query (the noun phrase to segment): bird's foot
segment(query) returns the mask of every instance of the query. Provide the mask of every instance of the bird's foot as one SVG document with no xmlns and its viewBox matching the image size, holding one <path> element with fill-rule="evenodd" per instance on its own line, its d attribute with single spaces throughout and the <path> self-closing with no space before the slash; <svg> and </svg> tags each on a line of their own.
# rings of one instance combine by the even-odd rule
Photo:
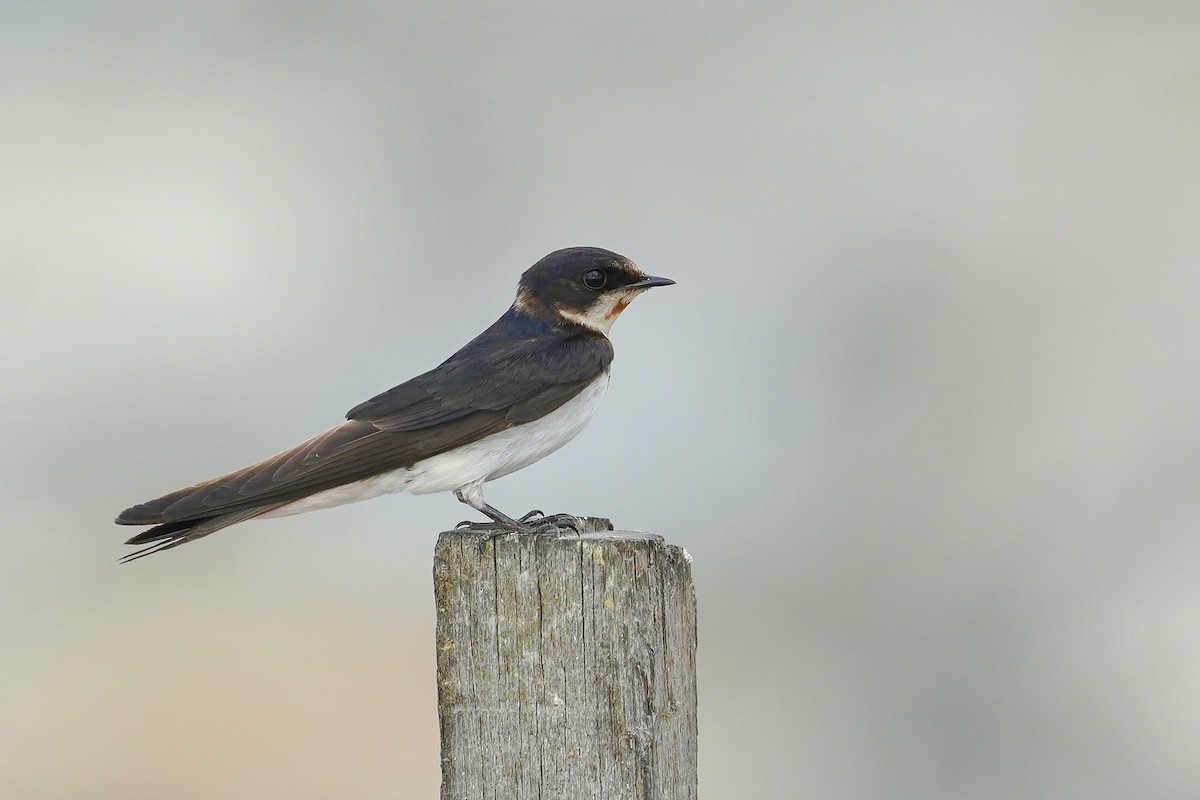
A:
<svg viewBox="0 0 1200 800">
<path fill-rule="evenodd" d="M 488 545 L 493 543 L 499 537 L 509 534 L 515 534 L 523 531 L 501 522 L 495 521 L 479 521 L 466 520 L 459 522 L 454 529 L 466 533 L 484 533 L 489 534 L 480 538 L 477 543 L 477 550 L 482 555 L 487 549 Z"/>
<path fill-rule="evenodd" d="M 500 529 L 500 532 L 518 532 L 524 529 L 523 523 L 508 516 L 484 502 L 479 510 L 490 518 L 490 522 L 479 522 L 466 520 L 456 524 L 455 529 L 480 530 L 493 530 Z"/>
<path fill-rule="evenodd" d="M 489 520 L 485 521 L 463 520 L 454 526 L 454 530 L 475 531 L 485 531 L 492 530 L 500 532 L 513 532 L 514 529 L 501 523 Z"/>
<path fill-rule="evenodd" d="M 500 520 L 479 521 L 465 520 L 460 522 L 455 526 L 455 530 L 480 531 L 497 531 L 497 533 L 519 533 L 528 534 L 544 532 L 549 527 L 566 527 L 578 533 L 584 519 L 570 514 L 547 514 L 539 509 L 535 509 L 514 520 L 509 520 L 513 524 Z"/>
<path fill-rule="evenodd" d="M 536 534 L 548 534 L 555 533 L 564 528 L 576 534 L 580 533 L 584 523 L 584 519 L 570 514 L 561 513 L 548 515 L 538 509 L 533 509 L 518 519 L 524 528 L 522 532 Z"/>
<path fill-rule="evenodd" d="M 484 512 L 493 518 L 486 522 L 465 520 L 455 525 L 455 530 L 491 534 L 478 541 L 479 552 L 483 553 L 489 543 L 493 543 L 496 538 L 509 534 L 518 535 L 553 536 L 579 536 L 590 535 L 600 531 L 613 531 L 611 520 L 595 517 L 582 517 L 570 514 L 546 514 L 539 509 L 534 509 L 517 519 L 509 518 L 489 506 Z"/>
</svg>

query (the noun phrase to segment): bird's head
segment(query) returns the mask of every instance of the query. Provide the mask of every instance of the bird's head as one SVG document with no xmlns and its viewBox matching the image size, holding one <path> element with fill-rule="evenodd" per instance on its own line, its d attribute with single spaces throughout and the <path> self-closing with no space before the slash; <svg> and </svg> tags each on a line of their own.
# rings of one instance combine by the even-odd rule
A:
<svg viewBox="0 0 1200 800">
<path fill-rule="evenodd" d="M 652 287 L 672 285 L 673 280 L 647 275 L 627 258 L 605 249 L 590 247 L 572 247 L 552 252 L 530 267 L 521 277 L 514 306 L 517 310 L 576 324 L 607 334 L 616 318 L 638 294 Z"/>
</svg>

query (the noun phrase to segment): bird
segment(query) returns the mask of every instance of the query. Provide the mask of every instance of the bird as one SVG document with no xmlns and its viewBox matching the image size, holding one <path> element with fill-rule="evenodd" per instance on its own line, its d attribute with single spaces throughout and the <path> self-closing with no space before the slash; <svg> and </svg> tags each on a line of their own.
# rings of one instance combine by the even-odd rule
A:
<svg viewBox="0 0 1200 800">
<path fill-rule="evenodd" d="M 415 494 L 452 492 L 457 499 L 491 520 L 463 525 L 531 532 L 552 518 L 535 510 L 516 520 L 485 502 L 482 485 L 535 463 L 573 439 L 591 421 L 607 389 L 614 352 L 608 335 L 614 321 L 636 297 L 648 289 L 675 284 L 671 279 L 646 274 L 628 258 L 599 247 L 569 247 L 546 255 L 521 274 L 513 303 L 498 320 L 438 366 L 350 408 L 342 423 L 270 458 L 126 509 L 115 518 L 118 525 L 153 525 L 125 542 L 145 547 L 120 559 L 126 562 L 171 549 L 249 519 L 292 515 L 400 492 Z"/>
</svg>

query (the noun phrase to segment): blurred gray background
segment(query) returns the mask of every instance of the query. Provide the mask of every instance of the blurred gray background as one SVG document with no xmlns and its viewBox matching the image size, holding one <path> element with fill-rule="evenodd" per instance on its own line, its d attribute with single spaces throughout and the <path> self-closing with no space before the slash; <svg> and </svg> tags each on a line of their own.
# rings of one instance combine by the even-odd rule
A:
<svg viewBox="0 0 1200 800">
<path fill-rule="evenodd" d="M 430 562 L 436 533 L 468 515 L 451 496 L 395 497 L 299 517 L 256 522 L 128 567 L 113 516 L 126 506 L 262 457 L 332 425 L 354 404 L 439 362 L 506 309 L 520 271 L 549 250 L 576 244 L 604 245 L 679 283 L 639 299 L 614 328 L 614 382 L 597 420 L 562 453 L 488 488 L 500 509 L 589 512 L 662 534 L 692 552 L 700 606 L 701 790 L 705 798 L 1194 798 L 1200 795 L 1200 223 L 1200 7 L 1193 2 L 916 2 L 298 3 L 220 1 L 0 4 L 0 407 L 3 430 L 0 586 L 0 796 L 25 800 L 434 798 L 438 779 Z"/>
</svg>

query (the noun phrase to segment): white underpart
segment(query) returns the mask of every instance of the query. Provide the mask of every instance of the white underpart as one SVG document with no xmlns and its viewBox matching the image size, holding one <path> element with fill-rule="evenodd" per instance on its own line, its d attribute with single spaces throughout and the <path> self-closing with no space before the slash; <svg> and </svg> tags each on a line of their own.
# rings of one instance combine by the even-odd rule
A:
<svg viewBox="0 0 1200 800">
<path fill-rule="evenodd" d="M 645 289 L 633 289 L 622 291 L 612 291 L 601 294 L 589 308 L 582 312 L 576 312 L 559 309 L 558 313 L 564 318 L 607 335 L 616 319 L 622 312 L 616 309 L 621 302 L 627 304 Z"/>
<path fill-rule="evenodd" d="M 285 516 L 369 499 L 386 494 L 401 492 L 417 494 L 458 491 L 464 501 L 478 509 L 483 503 L 482 484 L 526 467 L 558 449 L 578 435 L 595 414 L 608 386 L 610 375 L 606 372 L 572 399 L 540 419 L 504 430 L 472 443 L 420 461 L 408 468 L 401 468 L 353 483 L 320 492 L 263 515 L 267 517 Z"/>
</svg>

